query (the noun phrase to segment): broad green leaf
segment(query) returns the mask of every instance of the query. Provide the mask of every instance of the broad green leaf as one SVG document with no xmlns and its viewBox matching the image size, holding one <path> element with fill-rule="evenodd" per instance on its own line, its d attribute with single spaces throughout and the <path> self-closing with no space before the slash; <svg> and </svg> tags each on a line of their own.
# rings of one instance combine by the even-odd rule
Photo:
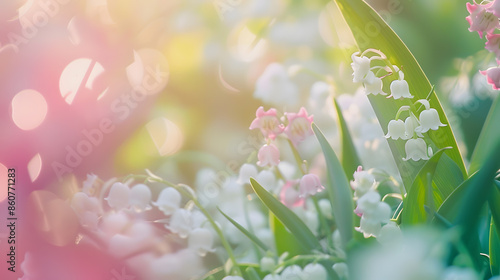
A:
<svg viewBox="0 0 500 280">
<path fill-rule="evenodd" d="M 446 198 L 438 209 L 437 213 L 448 221 L 454 223 L 458 217 L 462 201 L 463 201 L 468 189 L 472 186 L 473 179 L 478 173 L 474 173 L 466 180 L 461 184 Z"/>
<path fill-rule="evenodd" d="M 307 254 L 308 249 L 303 246 L 294 235 L 291 234 L 282 223 L 281 221 L 276 218 L 277 217 L 270 212 L 269 217 L 270 228 L 273 234 L 277 253 L 279 255 L 281 255 L 287 251 L 290 256 L 294 256 L 303 254 Z"/>
<path fill-rule="evenodd" d="M 309 250 L 312 250 L 320 248 L 319 242 L 315 236 L 298 216 L 279 201 L 271 194 L 261 186 L 258 182 L 251 178 L 250 180 L 252 188 L 259 198 L 268 209 L 275 215 L 278 220 L 282 222 L 285 227 L 295 236 L 300 243 L 302 245 Z"/>
<path fill-rule="evenodd" d="M 374 96 L 370 94 L 369 99 L 372 105 L 383 130 L 387 133 L 387 125 L 395 116 L 400 107 L 404 105 L 410 106 L 419 99 L 425 99 L 431 90 L 431 85 L 421 68 L 411 53 L 398 36 L 368 4 L 361 0 L 335 0 L 352 32 L 359 48 L 362 51 L 369 48 L 377 49 L 383 52 L 393 64 L 403 69 L 411 94 L 416 96 L 412 99 L 396 100 L 386 98 L 380 95 Z M 436 95 L 433 90 L 428 99 L 432 108 L 437 109 L 441 122 L 449 125 L 434 131 L 430 131 L 425 134 L 425 139 L 435 151 L 445 147 L 453 147 L 443 158 L 449 157 L 452 161 L 441 161 L 439 165 L 444 164 L 443 170 L 459 168 L 461 174 L 460 179 L 468 176 L 455 139 L 446 116 Z M 388 140 L 389 145 L 407 191 L 416 177 L 424 162 L 405 161 L 401 160 L 405 157 L 405 141 L 397 140 Z M 397 78 L 395 74 L 384 78 L 384 91 L 389 93 L 389 86 L 391 81 Z M 446 181 L 446 178 L 440 180 L 440 176 L 446 176 L 446 172 L 438 172 L 434 178 L 437 188 L 441 188 L 439 181 Z"/>
<path fill-rule="evenodd" d="M 500 237 L 498 234 L 497 228 L 493 225 L 493 220 L 492 218 L 490 228 L 489 247 L 490 267 L 492 275 L 499 275 L 500 273 L 500 258 L 499 260 L 500 254 Z"/>
<path fill-rule="evenodd" d="M 346 244 L 352 239 L 354 226 L 353 223 L 353 201 L 351 189 L 345 173 L 335 153 L 323 134 L 315 124 L 313 123 L 312 127 L 322 149 L 325 159 L 327 167 L 327 177 L 328 179 L 325 187 L 332 205 L 333 213 L 337 227 L 339 230 L 343 243 Z"/>
<path fill-rule="evenodd" d="M 451 148 L 443 148 L 434 154 L 432 158 L 428 160 L 420 170 L 404 200 L 402 214 L 402 224 L 407 225 L 423 223 L 427 220 L 427 216 L 424 205 L 434 208 L 434 205 L 441 205 L 442 201 L 452 193 L 453 189 L 446 193 L 442 193 L 435 185 L 429 182 L 428 177 L 432 178 L 435 174 L 436 168 L 445 150 L 449 150 Z"/>
<path fill-rule="evenodd" d="M 491 107 L 473 153 L 469 169 L 469 173 L 475 173 L 491 153 L 497 153 L 500 157 L 500 151 L 494 149 L 500 142 L 500 131 L 499 127 L 500 117 L 500 98 L 498 96 Z"/>
<path fill-rule="evenodd" d="M 337 113 L 337 117 L 339 130 L 342 146 L 342 155 L 341 162 L 347 177 L 349 180 L 353 180 L 353 175 L 357 168 L 361 164 L 354 145 L 346 123 L 341 110 L 335 98 L 333 98 L 333 102 Z"/>
<path fill-rule="evenodd" d="M 220 213 L 227 219 L 246 236 L 253 242 L 258 246 L 265 251 L 267 251 L 270 249 L 264 243 L 253 234 L 246 229 L 229 216 L 222 211 L 221 209 L 217 208 Z"/>
</svg>

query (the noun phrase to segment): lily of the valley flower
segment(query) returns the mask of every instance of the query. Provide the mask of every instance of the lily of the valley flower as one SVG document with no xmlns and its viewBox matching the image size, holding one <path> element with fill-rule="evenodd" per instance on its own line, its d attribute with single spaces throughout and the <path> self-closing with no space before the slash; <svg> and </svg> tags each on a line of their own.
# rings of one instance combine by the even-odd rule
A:
<svg viewBox="0 0 500 280">
<path fill-rule="evenodd" d="M 280 123 L 278 118 L 276 109 L 272 108 L 265 112 L 262 106 L 257 109 L 256 114 L 256 118 L 252 122 L 249 129 L 256 129 L 256 128 L 260 129 L 265 138 L 270 138 L 268 139 L 274 140 L 277 135 L 281 134 L 284 130 L 284 125 Z"/>
<path fill-rule="evenodd" d="M 143 184 L 138 184 L 134 186 L 130 189 L 129 197 L 130 195 L 129 203 L 133 210 L 137 212 L 142 212 L 151 209 L 150 202 L 151 204 L 151 193 L 150 188 Z"/>
<path fill-rule="evenodd" d="M 237 183 L 242 184 L 249 183 L 251 177 L 255 178 L 258 174 L 258 170 L 257 169 L 253 164 L 245 163 L 240 167 L 239 174 L 238 178 Z"/>
<path fill-rule="evenodd" d="M 425 106 L 425 110 L 423 110 L 420 114 L 419 121 L 420 119 L 420 126 L 416 127 L 415 130 L 417 132 L 424 133 L 431 129 L 432 130 L 436 130 L 440 128 L 438 127 L 447 126 L 444 124 L 442 124 L 439 118 L 439 115 L 436 109 L 430 107 L 429 101 L 424 99 L 422 99 L 417 101 L 421 103 Z"/>
<path fill-rule="evenodd" d="M 306 265 L 303 270 L 304 279 L 327 280 L 328 278 L 328 274 L 326 270 L 321 264 L 315 263 L 311 263 L 307 265 Z"/>
<path fill-rule="evenodd" d="M 491 67 L 484 71 L 481 71 L 479 72 L 487 77 L 487 81 L 491 86 L 492 84 L 493 89 L 498 90 L 500 89 L 500 67 Z"/>
<path fill-rule="evenodd" d="M 265 144 L 264 146 L 259 149 L 258 156 L 258 160 L 257 165 L 262 166 L 275 166 L 279 164 L 280 160 L 280 152 L 278 148 L 273 144 Z"/>
<path fill-rule="evenodd" d="M 288 124 L 284 131 L 285 133 L 292 142 L 295 145 L 304 140 L 309 136 L 313 134 L 312 127 L 311 127 L 313 120 L 313 115 L 308 116 L 307 110 L 303 107 L 301 107 L 298 113 L 286 113 L 286 115 L 288 120 Z"/>
<path fill-rule="evenodd" d="M 405 123 L 405 130 L 406 138 L 404 139 L 408 139 L 413 138 L 414 134 L 416 133 L 418 137 L 422 137 L 424 136 L 420 133 L 422 132 L 415 131 L 415 128 L 419 126 L 420 126 L 419 122 L 416 116 L 412 113 L 410 113 L 410 116 L 406 118 Z"/>
<path fill-rule="evenodd" d="M 405 146 L 406 158 L 403 158 L 404 161 L 412 160 L 414 161 L 425 160 L 429 160 L 428 150 L 429 152 L 429 150 L 426 143 L 425 142 L 422 138 L 418 138 L 416 139 L 410 139 L 406 142 Z"/>
<path fill-rule="evenodd" d="M 467 3 L 467 9 L 470 14 L 466 19 L 470 25 L 469 31 L 472 32 L 477 31 L 482 39 L 484 32 L 490 34 L 493 32 L 495 28 L 499 27 L 499 23 L 498 18 L 492 13 L 487 10 L 490 8 L 491 4 L 478 4 L 474 2 L 475 4 Z"/>
<path fill-rule="evenodd" d="M 500 34 L 488 34 L 486 35 L 487 41 L 484 48 L 496 55 L 497 62 L 498 61 L 500 60 Z"/>
<path fill-rule="evenodd" d="M 404 73 L 401 71 L 399 71 L 399 79 L 397 80 L 392 81 L 391 85 L 390 86 L 391 95 L 388 96 L 388 98 L 393 97 L 394 99 L 407 98 L 413 98 L 409 91 L 409 87 L 408 83 L 404 78 Z"/>
<path fill-rule="evenodd" d="M 381 78 L 375 76 L 375 74 L 371 71 L 369 71 L 364 81 L 365 89 L 365 94 L 367 95 L 371 94 L 376 95 L 380 94 L 382 95 L 386 95 L 388 94 L 383 91 L 383 83 Z"/>
<path fill-rule="evenodd" d="M 388 125 L 388 132 L 385 136 L 385 138 L 390 138 L 394 140 L 401 139 L 407 139 L 405 127 L 405 123 L 401 120 L 397 119 L 399 120 L 391 120 Z"/>
<path fill-rule="evenodd" d="M 189 235 L 192 230 L 192 228 L 191 223 L 192 225 L 191 215 L 190 211 L 187 210 L 182 208 L 178 208 L 171 216 L 169 224 L 164 226 L 172 232 L 178 234 L 180 238 L 185 238 L 189 236 Z"/>
<path fill-rule="evenodd" d="M 353 188 L 355 192 L 354 194 L 356 198 L 360 198 L 370 190 L 375 188 L 377 184 L 377 183 L 373 175 L 367 171 L 364 171 L 360 165 L 357 170 L 357 171 L 354 172 L 353 176 L 354 180 L 350 182 L 351 187 Z"/>
<path fill-rule="evenodd" d="M 129 196 L 130 190 L 128 186 L 122 183 L 118 182 L 117 182 L 112 185 L 108 196 L 108 197 L 104 199 L 107 200 L 109 206 L 114 209 L 118 211 L 127 208 L 129 205 Z"/>
<path fill-rule="evenodd" d="M 298 182 L 294 181 L 287 181 L 283 186 L 280 192 L 280 201 L 289 208 L 301 206 L 304 204 L 304 199 L 300 197 L 300 193 L 294 188 L 294 185 Z"/>
<path fill-rule="evenodd" d="M 214 238 L 213 233 L 209 229 L 203 228 L 196 228 L 189 233 L 188 243 L 188 247 L 198 252 L 199 255 L 203 257 L 209 252 L 215 252 L 215 249 L 213 248 Z"/>
<path fill-rule="evenodd" d="M 179 209 L 181 201 L 181 195 L 176 189 L 171 187 L 167 187 L 161 191 L 156 202 L 153 202 L 153 205 L 157 206 L 164 214 L 168 216 L 173 214 L 177 209 Z"/>
<path fill-rule="evenodd" d="M 314 174 L 306 174 L 300 179 L 299 188 L 299 194 L 302 198 L 314 195 L 318 192 L 322 191 L 324 189 L 318 176 Z"/>
<path fill-rule="evenodd" d="M 351 66 L 353 70 L 353 82 L 364 82 L 365 78 L 369 72 L 370 70 L 370 60 L 368 57 L 364 56 L 359 57 L 359 52 L 354 52 L 351 57 L 353 62 L 352 61 Z"/>
<path fill-rule="evenodd" d="M 272 104 L 278 106 L 286 105 L 293 106 L 297 104 L 299 100 L 299 89 L 291 80 L 284 66 L 278 63 L 270 63 L 256 82 L 254 97 L 259 99 L 268 104 Z"/>
<path fill-rule="evenodd" d="M 498 0 L 493 0 L 488 6 L 486 9 L 488 12 L 492 13 L 495 17 L 500 18 L 500 1 Z"/>
</svg>

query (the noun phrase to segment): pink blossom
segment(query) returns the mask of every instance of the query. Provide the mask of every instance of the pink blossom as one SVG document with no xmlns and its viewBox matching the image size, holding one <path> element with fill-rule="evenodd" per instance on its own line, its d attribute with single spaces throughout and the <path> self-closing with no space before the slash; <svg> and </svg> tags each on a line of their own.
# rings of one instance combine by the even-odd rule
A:
<svg viewBox="0 0 500 280">
<path fill-rule="evenodd" d="M 264 136 L 265 137 L 274 140 L 277 135 L 281 134 L 284 130 L 284 125 L 280 123 L 279 118 L 278 120 L 276 109 L 272 108 L 265 112 L 262 106 L 257 109 L 256 114 L 256 118 L 252 122 L 249 129 L 254 129 L 259 128 Z"/>
<path fill-rule="evenodd" d="M 324 189 L 318 176 L 314 174 L 306 174 L 300 179 L 300 183 L 299 187 L 300 197 L 305 197 L 314 195 L 318 192 L 322 191 Z"/>
<path fill-rule="evenodd" d="M 309 116 L 305 108 L 302 106 L 298 113 L 286 113 L 287 118 L 289 122 L 284 131 L 285 133 L 292 142 L 295 145 L 304 140 L 309 136 L 313 134 L 311 126 L 313 121 L 313 115 Z"/>
<path fill-rule="evenodd" d="M 498 90 L 500 89 L 500 67 L 491 67 L 484 71 L 481 71 L 479 72 L 487 77 L 487 82 L 492 85 L 493 89 Z"/>
<path fill-rule="evenodd" d="M 498 62 L 500 59 L 500 34 L 488 34 L 486 35 L 487 41 L 485 45 L 485 48 L 489 51 L 495 54 Z"/>
<path fill-rule="evenodd" d="M 491 8 L 491 3 L 486 4 L 482 5 L 483 4 L 478 4 L 474 2 L 474 4 L 467 3 L 467 10 L 471 14 L 465 18 L 469 22 L 470 26 L 469 30 L 470 32 L 477 31 L 482 39 L 484 31 L 489 34 L 492 34 L 495 28 L 499 27 L 499 22 L 498 18 L 492 13 L 487 10 Z"/>
<path fill-rule="evenodd" d="M 495 0 L 490 3 L 488 8 L 486 8 L 486 10 L 494 15 L 494 16 L 499 17 L 500 17 L 500 2 L 499 0 Z"/>
<path fill-rule="evenodd" d="M 303 206 L 304 204 L 304 198 L 301 197 L 299 193 L 294 187 L 294 186 L 297 182 L 297 180 L 293 180 L 291 181 L 287 181 L 280 191 L 280 201 L 289 208 Z"/>
<path fill-rule="evenodd" d="M 280 152 L 278 148 L 273 144 L 266 144 L 262 147 L 261 147 L 258 153 L 258 160 L 257 165 L 262 166 L 270 165 L 271 166 L 275 166 L 279 164 L 280 160 Z"/>
</svg>

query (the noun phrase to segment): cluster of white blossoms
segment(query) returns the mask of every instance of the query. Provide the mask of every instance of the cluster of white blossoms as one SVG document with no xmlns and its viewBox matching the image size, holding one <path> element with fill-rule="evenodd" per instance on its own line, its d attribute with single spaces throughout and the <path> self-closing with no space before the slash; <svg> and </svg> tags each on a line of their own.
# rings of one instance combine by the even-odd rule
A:
<svg viewBox="0 0 500 280">
<path fill-rule="evenodd" d="M 356 201 L 357 206 L 355 210 L 356 214 L 361 217 L 360 222 L 360 226 L 356 228 L 357 231 L 362 232 L 365 238 L 373 236 L 378 238 L 381 232 L 385 235 L 390 234 L 391 236 L 394 229 L 396 236 L 399 229 L 395 223 L 390 221 L 392 211 L 389 205 L 385 202 L 381 201 L 381 197 L 377 190 L 378 183 L 373 175 L 368 171 L 364 171 L 360 165 L 353 175 L 354 179 L 351 183 L 351 186 L 354 190 L 354 198 Z"/>
<path fill-rule="evenodd" d="M 153 196 L 149 187 L 143 183 L 133 184 L 132 180 L 122 182 L 112 179 L 106 182 L 102 182 L 94 175 L 88 175 L 81 191 L 74 194 L 71 201 L 71 206 L 79 219 L 80 224 L 86 231 L 80 242 L 91 240 L 100 244 L 105 244 L 108 253 L 114 257 L 124 259 L 131 268 L 137 267 L 136 273 L 147 279 L 188 279 L 202 275 L 206 270 L 203 263 L 203 257 L 210 252 L 215 252 L 216 236 L 205 215 L 191 203 L 187 202 L 183 204 L 181 193 L 173 187 L 164 188 L 157 197 L 156 201 L 151 200 Z M 165 229 L 171 240 L 176 240 L 180 246 L 178 250 L 174 250 L 169 242 L 165 238 Z M 164 224 L 164 230 L 152 223 L 151 217 L 159 217 L 163 218 L 156 221 L 158 225 Z M 144 270 L 143 263 L 149 263 L 149 268 Z M 191 264 L 188 270 L 185 263 Z"/>
<path fill-rule="evenodd" d="M 436 130 L 445 125 L 440 120 L 437 110 L 431 107 L 428 99 L 421 99 L 408 106 L 401 106 L 394 119 L 388 123 L 387 133 L 385 137 L 394 140 L 402 139 L 406 141 L 405 146 L 406 157 L 402 160 L 411 160 L 416 161 L 423 160 L 427 160 L 433 155 L 432 148 L 426 144 L 423 134 L 431 130 Z M 378 50 L 368 49 L 362 53 L 356 52 L 352 55 L 353 82 L 363 82 L 366 94 L 381 95 L 388 95 L 383 90 L 383 83 L 382 79 L 394 73 L 398 73 L 398 79 L 392 81 L 390 85 L 390 95 L 386 98 L 403 99 L 412 99 L 415 97 L 410 93 L 408 83 L 404 78 L 404 73 L 396 66 L 392 65 L 385 55 Z M 382 61 L 385 65 L 383 66 L 379 65 L 371 66 L 371 61 Z M 408 116 L 404 120 L 399 117 L 404 112 L 408 112 Z M 364 55 L 370 53 L 375 54 L 370 57 Z M 424 106 L 422 111 L 422 106 L 416 108 L 418 103 Z M 379 77 L 380 73 L 384 75 Z"/>
</svg>

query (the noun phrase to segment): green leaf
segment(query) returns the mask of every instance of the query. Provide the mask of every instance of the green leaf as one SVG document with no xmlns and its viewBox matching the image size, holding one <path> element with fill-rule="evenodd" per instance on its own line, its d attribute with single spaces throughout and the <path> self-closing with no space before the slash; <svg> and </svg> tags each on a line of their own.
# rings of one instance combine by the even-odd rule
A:
<svg viewBox="0 0 500 280">
<path fill-rule="evenodd" d="M 493 152 L 496 152 L 499 156 L 500 151 L 494 149 L 497 144 L 500 143 L 500 129 L 498 129 L 498 123 L 500 120 L 500 98 L 497 97 L 490 109 L 484 125 L 471 158 L 471 161 L 469 169 L 469 173 L 473 173 L 477 171 L 483 164 L 488 156 Z"/>
<path fill-rule="evenodd" d="M 281 255 L 286 252 L 291 256 L 295 256 L 308 253 L 308 249 L 304 247 L 302 243 L 293 235 L 289 232 L 283 224 L 271 212 L 269 215 L 270 228 L 273 234 L 277 253 L 277 255 Z"/>
<path fill-rule="evenodd" d="M 494 222 L 492 218 L 490 227 L 489 246 L 490 267 L 492 275 L 499 275 L 500 273 L 500 261 L 499 257 L 500 251 L 500 236 L 498 235 L 498 231 L 494 224 L 493 225 Z"/>
<path fill-rule="evenodd" d="M 315 236 L 298 216 L 279 201 L 271 194 L 261 186 L 258 182 L 251 178 L 250 180 L 252 188 L 259 198 L 268 209 L 275 215 L 278 220 L 282 222 L 285 227 L 295 236 L 300 243 L 302 245 L 309 250 L 312 250 L 320 248 L 319 242 Z"/>
<path fill-rule="evenodd" d="M 247 277 L 246 279 L 253 280 L 261 280 L 260 276 L 258 274 L 254 268 L 252 267 L 247 267 L 247 270 L 246 268 L 245 273 Z"/>
<path fill-rule="evenodd" d="M 328 179 L 325 187 L 332 205 L 333 214 L 343 242 L 343 244 L 346 244 L 352 239 L 354 226 L 353 223 L 353 200 L 350 185 L 345 173 L 335 153 L 323 134 L 313 122 L 312 127 L 314 132 L 321 146 L 325 159 L 327 167 L 327 177 Z"/>
<path fill-rule="evenodd" d="M 222 210 L 217 207 L 218 211 L 227 219 L 246 236 L 253 242 L 258 246 L 265 251 L 267 251 L 270 249 L 264 243 L 253 234 L 246 229 L 229 216 L 222 211 Z"/>
<path fill-rule="evenodd" d="M 434 211 L 434 205 L 440 205 L 445 198 L 449 196 L 453 189 L 448 190 L 444 193 L 429 181 L 428 177 L 432 178 L 435 174 L 436 168 L 445 150 L 449 150 L 451 148 L 443 148 L 434 154 L 424 165 L 419 172 L 403 202 L 402 219 L 402 224 L 407 225 L 423 223 L 427 220 L 427 215 L 423 205 L 427 205 L 431 208 L 430 210 Z"/>
<path fill-rule="evenodd" d="M 341 110 L 335 98 L 333 98 L 333 102 L 337 113 L 338 124 L 339 130 L 342 146 L 342 157 L 341 162 L 347 177 L 349 180 L 353 180 L 353 175 L 357 168 L 361 163 L 358 156 L 353 142 L 346 123 Z"/>
<path fill-rule="evenodd" d="M 360 50 L 370 48 L 377 49 L 383 52 L 393 64 L 403 69 L 410 91 L 416 97 L 411 100 L 407 99 L 401 100 L 390 100 L 380 95 L 374 96 L 370 94 L 369 99 L 383 130 L 387 133 L 387 125 L 395 116 L 400 107 L 404 105 L 409 105 L 419 99 L 425 99 L 432 88 L 430 83 L 412 54 L 396 34 L 370 6 L 361 0 L 335 0 L 343 16 L 350 28 Z M 434 150 L 438 150 L 444 147 L 453 147 L 444 157 L 450 157 L 451 161 L 443 161 L 439 164 L 445 165 L 446 170 L 451 168 L 460 170 L 460 179 L 468 176 L 454 136 L 449 125 L 436 130 L 427 132 L 425 138 Z M 423 162 L 405 161 L 401 160 L 405 157 L 404 141 L 397 141 L 389 140 L 388 142 L 405 187 L 408 190 L 424 163 Z M 432 107 L 436 109 L 442 122 L 448 125 L 448 121 L 434 90 L 428 99 Z M 397 78 L 395 74 L 384 78 L 384 91 L 388 92 L 390 82 Z M 433 179 L 439 189 L 440 187 L 437 182 L 444 173 L 438 172 Z"/>
</svg>

